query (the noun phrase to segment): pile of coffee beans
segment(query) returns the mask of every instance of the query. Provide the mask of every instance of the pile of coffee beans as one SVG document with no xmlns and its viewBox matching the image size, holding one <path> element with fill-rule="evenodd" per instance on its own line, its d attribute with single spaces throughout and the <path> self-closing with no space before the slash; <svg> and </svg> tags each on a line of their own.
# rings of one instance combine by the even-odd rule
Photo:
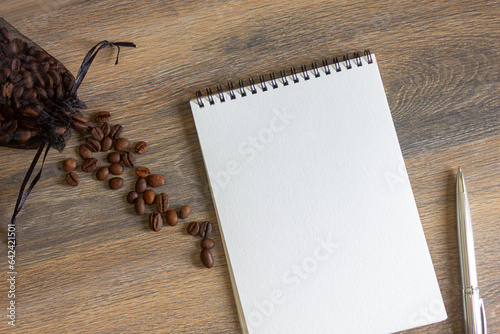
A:
<svg viewBox="0 0 500 334">
<path fill-rule="evenodd" d="M 27 39 L 23 40 L 16 32 L 11 32 L 5 27 L 0 27 L 0 145 L 21 148 L 36 148 L 49 136 L 54 137 L 62 136 L 66 131 L 66 121 L 76 111 L 68 109 L 53 107 L 69 97 L 75 82 L 74 76 L 67 70 L 63 64 Z M 83 107 L 80 101 L 74 101 L 74 107 Z"/>
<path fill-rule="evenodd" d="M 125 138 L 121 137 L 124 128 L 119 124 L 111 125 L 107 122 L 112 118 L 109 112 L 98 112 L 94 118 L 95 122 L 101 125 L 93 125 L 82 114 L 74 114 L 72 117 L 72 126 L 91 135 L 85 138 L 85 143 L 80 145 L 79 150 L 80 157 L 83 161 L 81 164 L 81 170 L 87 173 L 96 172 L 96 176 L 97 180 L 104 181 L 111 175 L 116 175 L 109 179 L 108 184 L 110 189 L 116 190 L 122 188 L 124 184 L 123 178 L 119 176 L 124 172 L 124 166 L 130 168 L 135 166 L 136 159 L 134 151 L 130 149 L 130 142 Z M 69 158 L 64 161 L 63 166 L 63 170 L 68 173 L 66 176 L 67 183 L 72 186 L 77 186 L 79 182 L 79 176 L 74 172 L 79 164 L 75 158 Z M 100 161 L 93 155 L 102 152 L 108 152 L 111 148 L 115 148 L 115 152 L 109 152 L 106 158 L 110 165 L 108 166 L 100 166 Z M 141 147 L 146 143 L 141 142 Z"/>
<path fill-rule="evenodd" d="M 210 239 L 212 232 L 212 225 L 209 221 L 205 221 L 200 224 L 197 222 L 192 222 L 188 225 L 187 230 L 188 234 L 195 236 L 198 235 L 202 238 L 201 244 L 202 250 L 200 254 L 200 258 L 203 264 L 208 268 L 213 267 L 214 262 L 211 250 L 215 245 L 214 240 Z"/>
<path fill-rule="evenodd" d="M 118 190 L 124 186 L 124 179 L 120 176 L 124 171 L 124 167 L 131 168 L 136 166 L 136 154 L 145 154 L 148 150 L 148 144 L 143 141 L 138 142 L 132 151 L 130 147 L 130 141 L 122 136 L 123 128 L 120 124 L 110 125 L 111 116 L 109 112 L 99 112 L 94 116 L 94 120 L 98 125 L 91 124 L 84 116 L 77 114 L 73 116 L 73 126 L 89 134 L 85 139 L 85 143 L 79 146 L 79 153 L 82 160 L 81 170 L 86 173 L 94 172 L 97 180 L 104 181 L 109 178 L 108 185 L 111 190 Z M 170 209 L 170 196 L 164 192 L 157 194 L 155 190 L 165 185 L 166 181 L 164 176 L 160 174 L 153 174 L 148 167 L 139 166 L 134 169 L 137 176 L 133 190 L 127 194 L 126 199 L 128 203 L 133 204 L 138 215 L 146 215 L 148 205 L 154 208 L 149 215 L 148 224 L 150 229 L 156 233 L 163 229 L 164 222 L 170 226 L 177 226 L 179 219 L 187 219 L 191 213 L 191 206 L 183 205 L 178 210 Z M 213 267 L 214 262 L 211 250 L 215 244 L 213 240 L 209 238 L 212 232 L 212 224 L 207 221 L 200 224 L 196 222 L 189 223 L 188 233 L 192 235 L 199 235 L 203 238 L 201 244 L 202 250 L 200 257 L 203 264 L 208 268 Z M 63 170 L 67 173 L 65 179 L 69 186 L 77 187 L 79 183 L 79 175 L 75 172 L 78 166 L 78 161 L 73 158 L 68 158 L 63 163 Z M 115 150 L 106 154 L 107 165 L 101 166 L 98 158 L 94 156 L 101 152 L 107 152 L 113 149 Z"/>
</svg>

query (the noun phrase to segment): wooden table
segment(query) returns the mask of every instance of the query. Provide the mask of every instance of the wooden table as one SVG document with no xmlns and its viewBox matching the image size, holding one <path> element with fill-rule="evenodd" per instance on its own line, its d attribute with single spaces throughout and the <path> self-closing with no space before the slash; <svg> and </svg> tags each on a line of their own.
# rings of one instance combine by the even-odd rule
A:
<svg viewBox="0 0 500 334">
<path fill-rule="evenodd" d="M 98 55 L 78 94 L 88 104 L 87 117 L 104 110 L 112 111 L 112 123 L 121 123 L 132 143 L 143 140 L 151 144 L 148 153 L 138 158 L 138 163 L 167 177 L 167 191 L 175 208 L 189 203 L 193 215 L 175 227 L 166 227 L 158 234 L 148 230 L 146 216 L 138 216 L 124 198 L 135 182 L 133 170 L 126 170 L 124 188 L 114 192 L 92 175 L 79 172 L 81 183 L 75 189 L 65 184 L 62 160 L 78 156 L 77 149 L 84 137 L 74 134 L 63 153 L 50 151 L 42 177 L 18 218 L 18 247 L 16 251 L 16 328 L 7 325 L 7 228 L 20 185 L 35 152 L 0 147 L 0 243 L 2 251 L 0 296 L 2 333 L 239 333 L 240 329 L 226 263 L 189 103 L 196 90 L 300 65 L 369 48 L 377 58 L 448 315 L 444 322 L 411 330 L 406 333 L 464 333 L 455 208 L 455 174 L 458 166 L 464 167 L 470 192 L 480 289 L 485 298 L 490 333 L 500 333 L 500 231 L 498 222 L 500 202 L 500 63 L 500 3 L 488 1 L 280 1 L 96 1 L 56 0 L 30 3 L 24 0 L 3 0 L 0 15 L 76 73 L 86 51 L 100 40 L 136 42 L 138 49 L 122 49 L 119 66 L 113 66 L 117 50 L 105 49 Z M 199 239 L 186 234 L 186 221 L 210 220 L 215 223 L 215 266 L 211 270 L 203 268 L 199 260 Z M 422 317 L 432 317 L 432 310 L 422 310 Z"/>
</svg>

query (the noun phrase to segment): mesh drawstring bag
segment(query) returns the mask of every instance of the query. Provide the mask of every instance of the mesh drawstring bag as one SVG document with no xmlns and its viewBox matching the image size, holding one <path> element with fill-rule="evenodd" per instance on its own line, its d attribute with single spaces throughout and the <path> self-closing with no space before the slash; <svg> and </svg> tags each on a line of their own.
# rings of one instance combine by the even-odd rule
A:
<svg viewBox="0 0 500 334">
<path fill-rule="evenodd" d="M 22 149 L 37 149 L 35 156 L 23 180 L 11 221 L 11 224 L 15 226 L 16 217 L 22 208 L 29 194 L 41 176 L 44 161 L 51 146 L 61 152 L 64 148 L 72 130 L 81 131 L 89 131 L 90 127 L 80 110 L 87 108 L 85 104 L 77 97 L 77 91 L 98 52 L 103 48 L 110 46 L 116 46 L 118 51 L 115 65 L 118 63 L 120 47 L 135 47 L 134 43 L 101 41 L 88 51 L 80 67 L 76 77 L 60 62 L 35 43 L 21 34 L 1 17 L 0 20 L 0 146 Z M 40 169 L 26 189 L 28 183 L 39 160 L 43 154 L 43 158 Z"/>
</svg>

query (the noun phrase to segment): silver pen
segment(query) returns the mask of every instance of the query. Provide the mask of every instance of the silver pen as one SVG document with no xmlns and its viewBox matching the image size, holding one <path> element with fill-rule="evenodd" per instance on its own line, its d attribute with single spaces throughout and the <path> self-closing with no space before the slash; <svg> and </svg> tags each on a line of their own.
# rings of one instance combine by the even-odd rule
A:
<svg viewBox="0 0 500 334">
<path fill-rule="evenodd" d="M 479 295 L 473 236 L 471 216 L 467 189 L 465 183 L 464 176 L 460 167 L 457 173 L 457 208 L 458 230 L 458 239 L 460 254 L 460 259 L 463 294 L 463 303 L 465 323 L 465 334 L 487 334 L 487 324 L 483 299 Z"/>
</svg>

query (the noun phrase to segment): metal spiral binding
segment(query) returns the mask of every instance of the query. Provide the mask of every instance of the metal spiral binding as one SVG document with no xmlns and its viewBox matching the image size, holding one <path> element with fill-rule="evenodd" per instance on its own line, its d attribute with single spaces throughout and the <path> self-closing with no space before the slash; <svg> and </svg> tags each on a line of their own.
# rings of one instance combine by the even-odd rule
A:
<svg viewBox="0 0 500 334">
<path fill-rule="evenodd" d="M 270 81 L 266 80 L 266 75 L 259 75 L 259 83 L 256 85 L 254 78 L 248 78 L 249 83 L 246 87 L 243 80 L 238 80 L 238 89 L 236 90 L 232 82 L 227 83 L 228 91 L 223 91 L 222 85 L 216 85 L 216 96 L 221 103 L 227 101 L 225 93 L 229 94 L 230 99 L 233 100 L 238 97 L 237 93 L 242 97 L 247 97 L 247 88 L 252 95 L 258 93 L 257 87 L 263 92 L 269 91 L 268 83 L 274 89 L 279 87 L 279 82 L 283 86 L 287 86 L 291 83 L 287 80 L 291 77 L 293 83 L 300 82 L 299 76 L 295 67 L 290 68 L 291 75 L 287 77 L 286 70 L 280 70 L 278 80 L 273 72 L 269 74 Z M 335 72 L 342 72 L 341 63 L 337 57 L 334 57 L 330 65 L 327 59 L 322 60 L 322 72 L 316 62 L 312 62 L 310 72 L 307 68 L 307 65 L 301 65 L 300 70 L 300 75 L 304 81 L 311 79 L 310 73 L 316 78 L 320 77 L 323 73 L 326 75 L 330 75 Z M 352 62 L 357 67 L 363 66 L 362 57 L 366 57 L 366 64 L 373 64 L 373 59 L 369 50 L 364 50 L 363 56 L 358 52 L 354 52 L 351 59 L 348 54 L 343 56 L 344 67 L 348 70 L 353 68 Z M 206 98 L 211 105 L 215 104 L 214 94 L 211 88 L 206 88 Z M 204 107 L 205 105 L 201 91 L 195 91 L 196 101 L 200 108 Z"/>
</svg>

